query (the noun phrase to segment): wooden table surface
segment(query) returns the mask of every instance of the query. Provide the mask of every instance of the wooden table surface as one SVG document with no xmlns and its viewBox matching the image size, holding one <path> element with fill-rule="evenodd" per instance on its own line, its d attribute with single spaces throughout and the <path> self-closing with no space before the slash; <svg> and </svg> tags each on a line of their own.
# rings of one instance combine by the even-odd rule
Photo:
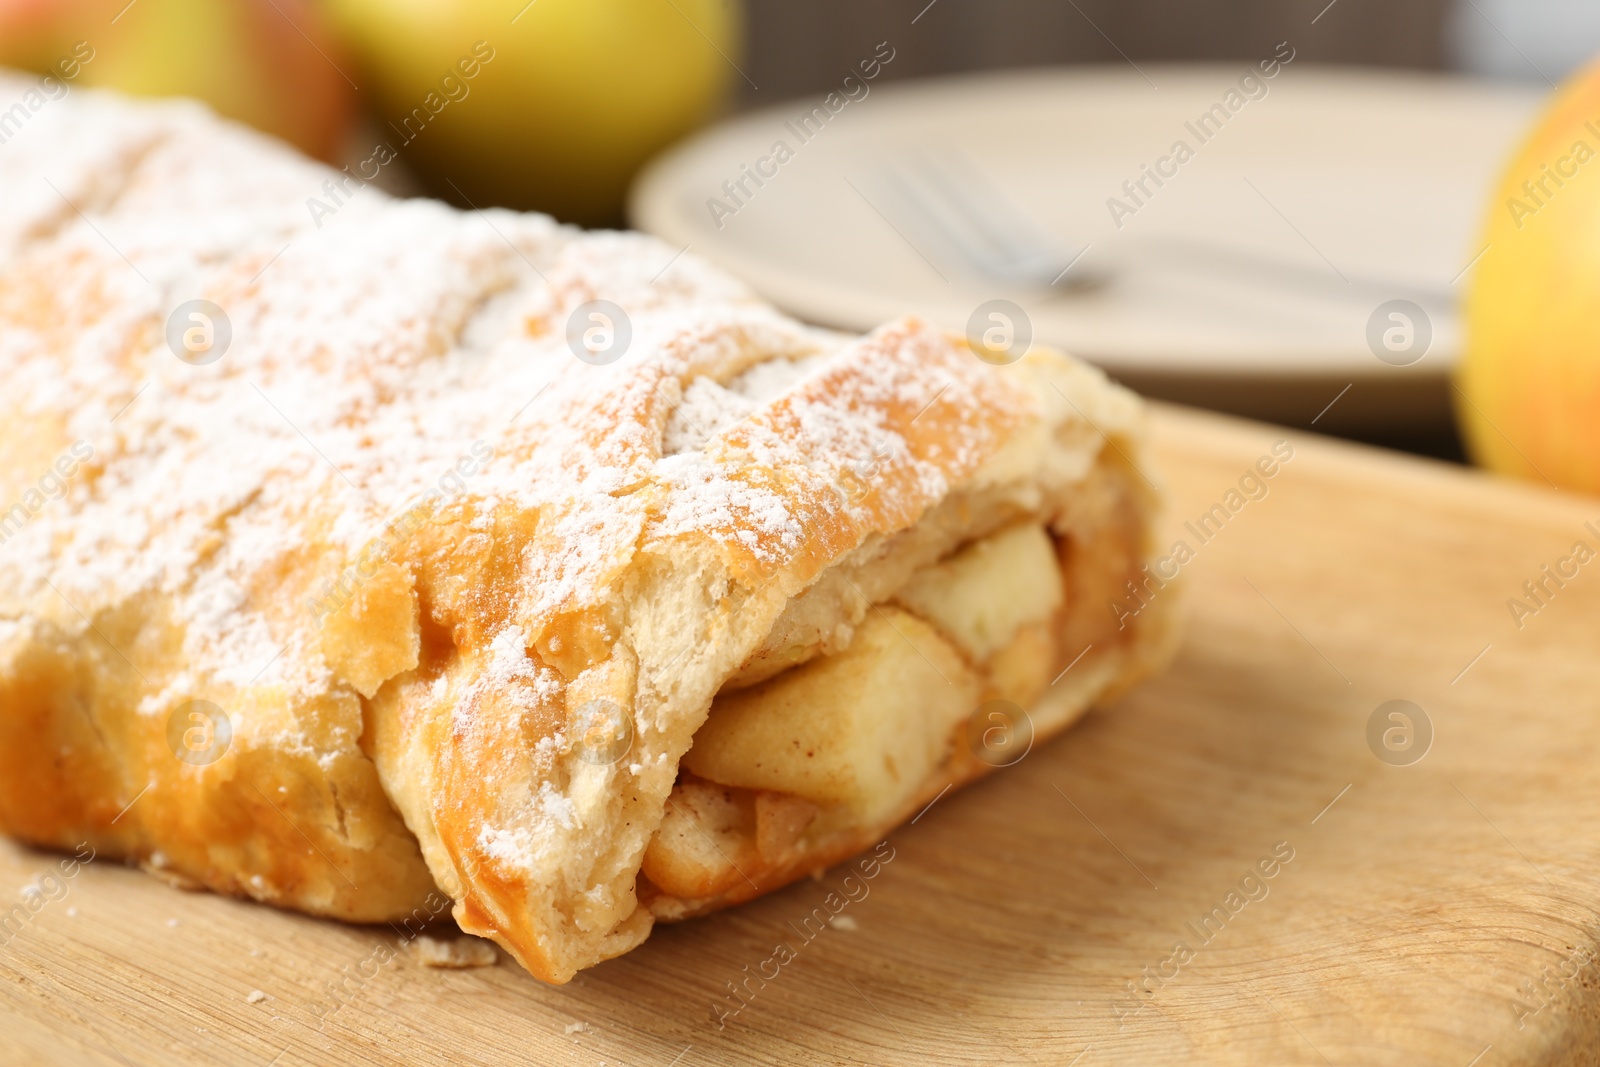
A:
<svg viewBox="0 0 1600 1067">
<path fill-rule="evenodd" d="M 1600 1055 L 1600 849 L 1592 828 L 1600 823 L 1600 562 L 1582 567 L 1518 625 L 1506 603 L 1581 540 L 1600 548 L 1600 503 L 1273 428 L 1162 408 L 1159 458 L 1175 499 L 1172 536 L 1190 541 L 1188 637 L 1172 670 L 986 782 L 942 800 L 887 842 L 892 854 L 840 922 L 806 942 L 794 927 L 842 883 L 842 869 L 727 913 L 659 931 L 640 950 L 550 989 L 505 961 L 487 970 L 441 971 L 420 967 L 387 929 L 352 928 L 170 887 L 104 860 L 46 885 L 52 897 L 0 946 L 0 1064 L 553 1064 L 685 1067 L 713 1064 L 1441 1064 L 1593 1064 Z M 1216 505 L 1277 439 L 1290 440 L 1295 456 L 1205 544 L 1180 525 Z M 0 845 L 0 911 L 9 910 L 60 858 Z M 1367 740 L 1374 709 L 1393 699 L 1414 701 L 1412 747 Z M 764 967 L 772 975 L 737 1012 L 727 986 Z M 779 941 L 794 948 L 783 967 L 767 963 Z"/>
</svg>

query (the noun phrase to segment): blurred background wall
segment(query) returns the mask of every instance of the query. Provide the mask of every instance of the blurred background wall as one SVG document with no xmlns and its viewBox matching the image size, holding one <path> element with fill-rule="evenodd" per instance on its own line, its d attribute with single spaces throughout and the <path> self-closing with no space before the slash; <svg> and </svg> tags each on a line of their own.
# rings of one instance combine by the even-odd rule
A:
<svg viewBox="0 0 1600 1067">
<path fill-rule="evenodd" d="M 899 51 L 884 77 L 897 79 L 971 70 L 1066 63 L 1116 63 L 1124 61 L 1250 59 L 1270 52 L 1277 42 L 1291 37 L 1302 61 L 1428 69 L 1460 69 L 1494 77 L 1531 81 L 1557 80 L 1600 46 L 1600 0 L 1141 0 L 932 0 L 748 0 L 746 73 L 759 89 L 741 81 L 737 103 L 746 108 L 827 89 L 878 41 L 889 40 Z"/>
<path fill-rule="evenodd" d="M 885 77 L 902 78 L 989 68 L 1067 63 L 1116 63 L 1131 60 L 1251 59 L 1269 53 L 1277 42 L 1291 36 L 1302 60 L 1438 69 L 1452 62 L 1446 33 L 1455 0 L 1336 0 L 1330 8 L 1327 0 L 932 0 L 784 0 L 748 0 L 748 74 L 759 90 L 743 82 L 739 102 L 750 107 L 827 89 L 878 41 L 889 40 L 898 52 Z M 1600 0 L 1585 1 L 1600 10 Z"/>
</svg>

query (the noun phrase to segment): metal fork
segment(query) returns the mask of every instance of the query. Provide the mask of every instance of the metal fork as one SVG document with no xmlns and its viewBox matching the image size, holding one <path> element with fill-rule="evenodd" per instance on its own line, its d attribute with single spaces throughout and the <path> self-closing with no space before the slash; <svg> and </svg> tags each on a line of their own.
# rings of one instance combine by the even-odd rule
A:
<svg viewBox="0 0 1600 1067">
<path fill-rule="evenodd" d="M 955 153 L 943 154 L 937 159 L 921 152 L 905 157 L 904 164 L 885 167 L 885 181 L 926 238 L 942 246 L 983 278 L 1029 287 L 1081 288 L 1103 282 L 1103 274 L 1079 262 L 1089 246 L 1068 247 L 1053 239 L 1039 222 L 992 184 L 966 156 Z"/>
<path fill-rule="evenodd" d="M 926 239 L 944 247 L 984 279 L 1037 288 L 1082 289 L 1103 284 L 1112 274 L 1104 267 L 1079 262 L 1089 246 L 1067 247 L 1056 241 L 1035 218 L 995 185 L 963 154 L 909 154 L 903 166 L 886 166 L 886 181 Z M 1313 291 L 1362 299 L 1403 294 L 1447 311 L 1454 304 L 1454 295 L 1446 288 L 1397 279 L 1346 272 L 1339 283 L 1317 268 L 1258 253 L 1160 236 L 1141 241 L 1147 258 L 1185 266 L 1188 273 L 1236 275 L 1256 286 Z"/>
</svg>

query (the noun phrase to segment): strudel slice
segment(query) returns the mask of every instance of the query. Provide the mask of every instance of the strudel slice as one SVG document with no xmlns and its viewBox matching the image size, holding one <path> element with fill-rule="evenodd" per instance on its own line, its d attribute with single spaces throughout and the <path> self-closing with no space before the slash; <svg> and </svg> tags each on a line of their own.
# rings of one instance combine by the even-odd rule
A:
<svg viewBox="0 0 1600 1067">
<path fill-rule="evenodd" d="M 496 939 L 536 976 L 554 982 L 640 944 L 654 925 L 753 897 L 870 846 L 947 787 L 1008 763 L 1157 666 L 1171 641 L 1171 595 L 1121 620 L 1108 605 L 1149 559 L 1155 499 L 1137 399 L 1070 358 L 1038 348 L 1008 366 L 987 364 L 962 339 L 910 318 L 854 338 L 797 325 L 692 255 L 636 235 L 583 233 L 535 216 L 395 200 L 195 108 L 77 91 L 37 111 L 0 160 L 0 786 L 0 830 L 37 845 L 124 857 L 171 881 L 350 921 L 399 921 L 446 893 L 464 930 Z"/>
</svg>

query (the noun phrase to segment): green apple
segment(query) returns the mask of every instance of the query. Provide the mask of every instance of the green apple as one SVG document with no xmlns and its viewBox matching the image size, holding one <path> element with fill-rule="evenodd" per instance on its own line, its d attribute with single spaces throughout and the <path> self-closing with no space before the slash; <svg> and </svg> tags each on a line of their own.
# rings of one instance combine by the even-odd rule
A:
<svg viewBox="0 0 1600 1067">
<path fill-rule="evenodd" d="M 81 61 L 70 84 L 106 87 L 144 96 L 190 96 L 204 101 L 220 113 L 280 137 L 324 160 L 340 156 L 354 112 L 355 89 L 348 60 L 342 60 L 320 10 L 306 0 L 79 0 L 0 0 L 0 64 L 60 74 L 59 58 L 75 54 Z"/>
<path fill-rule="evenodd" d="M 628 183 L 646 159 L 703 120 L 720 101 L 735 71 L 742 19 L 735 0 L 323 0 L 363 64 L 362 88 L 376 99 L 382 130 L 412 170 L 442 196 L 458 202 L 541 210 L 567 220 L 593 225 L 618 223 Z"/>
</svg>

